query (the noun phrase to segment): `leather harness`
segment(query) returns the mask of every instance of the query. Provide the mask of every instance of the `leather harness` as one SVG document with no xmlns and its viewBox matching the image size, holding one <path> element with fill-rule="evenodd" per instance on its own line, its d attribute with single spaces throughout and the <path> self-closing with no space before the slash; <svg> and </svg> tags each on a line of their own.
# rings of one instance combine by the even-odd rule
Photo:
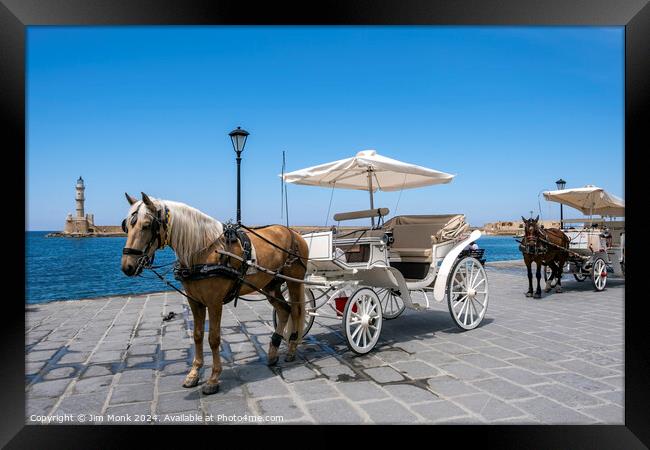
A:
<svg viewBox="0 0 650 450">
<path fill-rule="evenodd" d="M 227 246 L 238 242 L 242 249 L 243 254 L 241 263 L 239 268 L 233 267 L 230 263 L 230 257 L 221 255 L 220 264 L 200 264 L 194 265 L 190 268 L 182 267 L 177 260 L 173 270 L 175 280 L 182 281 L 198 280 L 215 277 L 221 277 L 233 280 L 235 282 L 226 295 L 223 302 L 224 305 L 230 302 L 234 299 L 237 307 L 237 299 L 246 274 L 249 268 L 248 262 L 251 258 L 252 252 L 252 244 L 247 234 L 241 230 L 239 225 L 235 224 L 226 224 L 224 227 L 223 237 Z"/>
</svg>

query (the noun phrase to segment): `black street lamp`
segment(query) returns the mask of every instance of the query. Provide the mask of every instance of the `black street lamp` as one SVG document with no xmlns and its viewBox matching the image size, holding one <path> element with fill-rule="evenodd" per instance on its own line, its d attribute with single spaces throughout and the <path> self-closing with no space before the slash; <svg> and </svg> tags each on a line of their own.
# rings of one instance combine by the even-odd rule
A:
<svg viewBox="0 0 650 450">
<path fill-rule="evenodd" d="M 561 178 L 555 182 L 558 190 L 562 190 L 564 189 L 566 185 L 566 181 Z M 560 229 L 563 229 L 563 205 L 564 204 L 560 203 Z"/>
<path fill-rule="evenodd" d="M 244 149 L 245 144 L 249 133 L 240 127 L 236 127 L 238 128 L 229 133 L 232 143 L 234 150 L 237 155 L 236 162 L 237 160 L 237 223 L 241 225 L 241 216 L 240 177 L 241 155 Z"/>
</svg>

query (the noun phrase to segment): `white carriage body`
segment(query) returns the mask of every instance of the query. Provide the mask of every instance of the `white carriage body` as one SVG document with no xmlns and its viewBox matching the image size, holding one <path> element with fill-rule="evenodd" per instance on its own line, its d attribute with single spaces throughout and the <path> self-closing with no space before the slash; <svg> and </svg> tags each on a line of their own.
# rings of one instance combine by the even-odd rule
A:
<svg viewBox="0 0 650 450">
<path fill-rule="evenodd" d="M 625 225 L 624 221 L 604 220 L 569 219 L 564 221 L 565 226 L 563 230 L 570 240 L 569 249 L 574 252 L 582 256 L 588 262 L 596 256 L 602 257 L 615 275 L 620 276 L 624 276 L 624 271 L 623 267 L 624 263 Z M 579 270 L 575 263 L 569 266 L 571 273 Z M 606 228 L 611 238 L 606 238 L 604 232 Z"/>
<path fill-rule="evenodd" d="M 475 230 L 470 233 L 464 232 L 447 240 L 442 236 L 428 235 L 429 246 L 403 247 L 391 246 L 384 230 L 367 230 L 371 236 L 364 237 L 362 231 L 359 236 L 336 238 L 333 231 L 309 233 L 302 235 L 309 247 L 309 260 L 308 269 L 309 279 L 313 281 L 334 282 L 352 287 L 359 285 L 398 290 L 407 308 L 418 309 L 429 306 L 429 298 L 427 291 L 438 302 L 444 301 L 449 273 L 461 252 L 472 242 L 480 238 L 482 232 Z M 398 268 L 401 264 L 427 266 L 427 270 L 417 277 L 409 278 Z M 461 217 L 464 225 L 464 217 L 460 215 L 447 215 L 443 216 L 425 216 L 442 218 L 440 230 L 444 230 L 447 224 Z M 410 294 L 413 290 L 423 293 L 425 304 L 415 303 Z M 396 233 L 403 232 L 408 233 L 412 231 L 407 223 L 402 231 L 398 225 L 392 230 Z M 362 257 L 347 257 L 356 253 L 363 253 Z M 412 235 L 409 242 L 413 242 Z"/>
</svg>

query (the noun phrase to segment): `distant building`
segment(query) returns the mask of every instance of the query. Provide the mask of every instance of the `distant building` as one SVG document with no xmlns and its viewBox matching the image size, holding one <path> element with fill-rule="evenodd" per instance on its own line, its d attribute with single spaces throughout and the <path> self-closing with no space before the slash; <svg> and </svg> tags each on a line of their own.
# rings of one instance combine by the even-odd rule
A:
<svg viewBox="0 0 650 450">
<path fill-rule="evenodd" d="M 510 235 L 523 234 L 523 221 L 499 221 L 497 222 L 487 223 L 483 226 L 483 230 L 486 234 L 495 235 Z M 542 225 L 546 228 L 559 228 L 560 225 L 559 221 L 544 220 L 540 220 L 540 225 Z"/>
<path fill-rule="evenodd" d="M 53 237 L 64 236 L 78 237 L 87 236 L 116 236 L 125 235 L 119 226 L 97 226 L 94 222 L 94 214 L 85 213 L 85 186 L 83 178 L 80 175 L 75 187 L 75 199 L 76 209 L 74 217 L 70 212 L 66 217 L 63 232 L 52 233 L 48 235 Z"/>
</svg>

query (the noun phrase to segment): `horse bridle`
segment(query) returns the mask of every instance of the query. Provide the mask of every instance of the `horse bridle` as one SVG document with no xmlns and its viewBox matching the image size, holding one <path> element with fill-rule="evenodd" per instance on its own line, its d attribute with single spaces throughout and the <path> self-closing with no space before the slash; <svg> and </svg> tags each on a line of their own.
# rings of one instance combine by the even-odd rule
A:
<svg viewBox="0 0 650 450">
<path fill-rule="evenodd" d="M 143 250 L 128 247 L 124 247 L 122 251 L 123 255 L 128 255 L 139 256 L 137 263 L 136 273 L 138 273 L 144 268 L 150 267 L 153 263 L 155 256 L 155 251 L 164 247 L 167 242 L 163 243 L 161 230 L 167 232 L 169 219 L 169 210 L 165 205 L 164 209 L 157 210 L 156 215 L 147 212 L 146 214 L 152 218 L 151 227 L 151 238 Z M 137 221 L 137 210 L 130 215 L 130 223 L 133 227 Z M 127 221 L 127 217 L 122 222 L 122 230 L 128 234 Z M 152 246 L 157 240 L 157 246 L 153 254 L 149 257 L 149 252 Z"/>
<path fill-rule="evenodd" d="M 528 253 L 538 253 L 538 243 L 547 239 L 542 228 L 538 226 L 536 228 L 533 224 L 534 230 L 532 235 L 527 234 L 528 228 L 527 222 L 524 229 L 525 231 L 524 238 L 521 244 L 526 248 Z"/>
</svg>

